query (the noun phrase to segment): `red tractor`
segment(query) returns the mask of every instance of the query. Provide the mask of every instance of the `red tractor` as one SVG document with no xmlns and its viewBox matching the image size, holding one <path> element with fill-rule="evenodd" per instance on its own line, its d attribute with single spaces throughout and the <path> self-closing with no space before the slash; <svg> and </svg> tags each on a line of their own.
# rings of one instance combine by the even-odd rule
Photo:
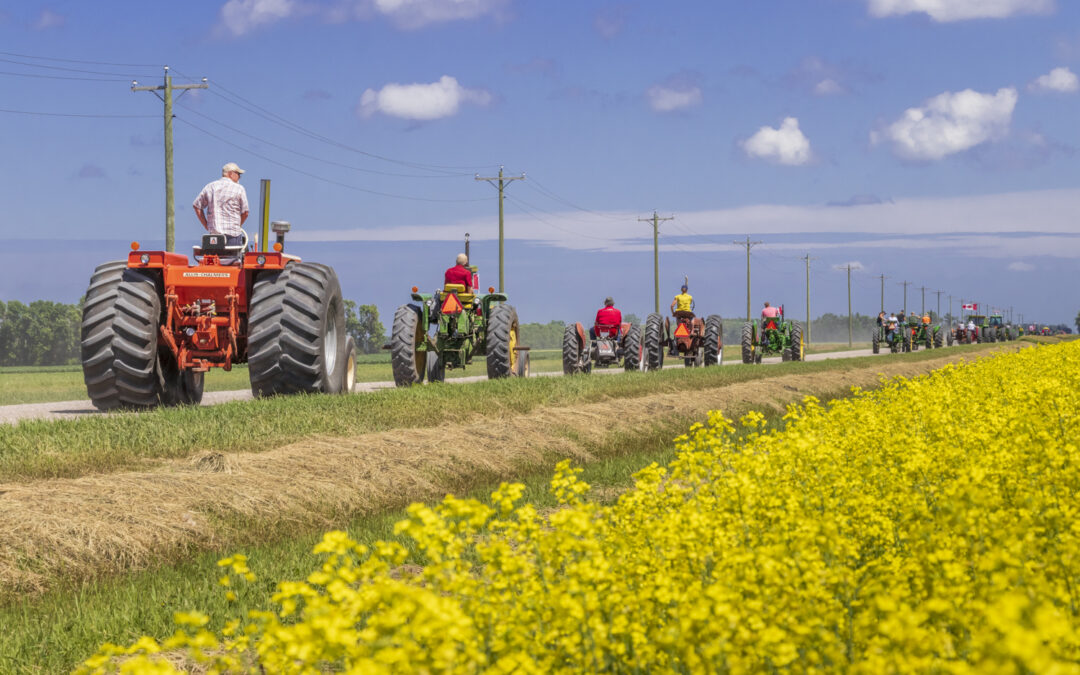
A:
<svg viewBox="0 0 1080 675">
<path fill-rule="evenodd" d="M 306 392 L 337 393 L 351 391 L 355 370 L 355 343 L 345 332 L 343 303 L 336 272 L 326 265 L 306 262 L 283 252 L 284 236 L 291 226 L 285 221 L 273 223 L 278 239 L 271 251 L 248 251 L 246 233 L 240 246 L 228 246 L 222 234 L 207 234 L 193 252 L 193 263 L 185 255 L 162 251 L 142 251 L 135 241 L 127 259 L 98 265 L 91 278 L 84 305 L 81 334 L 81 354 L 85 381 L 92 403 L 101 410 L 199 403 L 202 399 L 204 375 L 211 367 L 229 370 L 235 364 L 248 363 L 252 393 L 257 397 Z"/>
<path fill-rule="evenodd" d="M 689 311 L 675 312 L 675 325 L 673 333 L 670 320 L 654 313 L 647 317 L 644 328 L 644 341 L 645 367 L 648 371 L 662 368 L 666 350 L 674 357 L 683 357 L 685 367 L 713 366 L 721 364 L 723 356 L 723 341 L 722 320 L 719 315 L 710 315 L 703 320 Z"/>
<path fill-rule="evenodd" d="M 568 324 L 564 330 L 563 343 L 563 373 L 569 375 L 590 373 L 593 367 L 606 368 L 619 365 L 620 359 L 626 372 L 641 370 L 643 358 L 643 347 L 641 339 L 641 328 L 626 322 L 617 325 L 595 324 L 590 331 L 586 331 L 581 323 Z"/>
</svg>

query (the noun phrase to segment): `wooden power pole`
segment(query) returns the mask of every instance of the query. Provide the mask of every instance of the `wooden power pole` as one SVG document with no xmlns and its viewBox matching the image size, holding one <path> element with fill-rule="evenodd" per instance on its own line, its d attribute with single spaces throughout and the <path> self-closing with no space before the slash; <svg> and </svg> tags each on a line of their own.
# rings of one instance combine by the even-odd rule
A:
<svg viewBox="0 0 1080 675">
<path fill-rule="evenodd" d="M 654 310 L 658 315 L 660 311 L 659 292 L 659 274 L 658 235 L 659 223 L 663 221 L 673 220 L 675 216 L 665 217 L 659 217 L 655 209 L 651 218 L 638 218 L 638 222 L 651 222 L 653 226 L 654 252 Z"/>
<path fill-rule="evenodd" d="M 137 80 L 132 82 L 131 91 L 152 91 L 164 102 L 164 127 L 166 190 L 166 251 L 172 252 L 175 248 L 175 222 L 174 199 L 173 159 L 173 135 L 172 131 L 173 105 L 173 90 L 184 90 L 180 95 L 191 89 L 208 89 L 205 77 L 200 84 L 173 85 L 168 66 L 165 66 L 164 84 L 157 86 L 138 86 Z"/>
<path fill-rule="evenodd" d="M 477 174 L 475 180 L 488 182 L 497 188 L 498 192 L 499 238 L 499 284 L 498 289 L 500 293 L 504 293 L 504 193 L 505 185 L 515 180 L 525 180 L 526 176 L 523 172 L 520 176 L 512 176 L 508 177 L 504 176 L 504 168 L 500 165 L 498 177 L 482 177 Z"/>
<path fill-rule="evenodd" d="M 745 241 L 734 241 L 733 243 L 741 246 L 745 246 L 747 259 L 747 282 L 746 286 L 747 292 L 747 322 L 751 321 L 751 287 L 750 264 L 750 251 L 753 246 L 764 243 L 760 241 L 753 241 L 747 236 Z"/>
</svg>

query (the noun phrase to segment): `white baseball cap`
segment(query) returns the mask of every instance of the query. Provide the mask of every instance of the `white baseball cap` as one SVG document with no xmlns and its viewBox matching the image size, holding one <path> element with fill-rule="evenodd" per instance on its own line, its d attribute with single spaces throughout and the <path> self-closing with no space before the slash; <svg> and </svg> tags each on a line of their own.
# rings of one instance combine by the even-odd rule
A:
<svg viewBox="0 0 1080 675">
<path fill-rule="evenodd" d="M 236 172 L 240 174 L 244 174 L 244 170 L 240 168 L 237 164 L 233 162 L 229 162 L 224 165 L 222 169 L 223 176 L 231 172 Z"/>
</svg>

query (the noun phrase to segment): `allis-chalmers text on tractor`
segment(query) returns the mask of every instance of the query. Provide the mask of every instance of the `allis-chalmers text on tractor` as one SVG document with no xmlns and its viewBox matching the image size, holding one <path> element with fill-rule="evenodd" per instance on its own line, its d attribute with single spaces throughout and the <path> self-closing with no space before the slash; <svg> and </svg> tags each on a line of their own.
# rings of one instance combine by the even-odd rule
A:
<svg viewBox="0 0 1080 675">
<path fill-rule="evenodd" d="M 283 253 L 284 239 L 290 223 L 279 221 L 273 224 L 278 240 L 270 251 L 248 250 L 246 233 L 240 246 L 228 246 L 223 235 L 207 234 L 193 252 L 193 263 L 186 255 L 163 251 L 142 251 L 136 241 L 126 259 L 102 264 L 93 273 L 85 299 L 81 332 L 81 356 L 85 381 L 92 403 L 101 410 L 198 403 L 202 400 L 204 375 L 211 367 L 229 370 L 234 364 L 248 363 L 252 393 L 258 397 L 278 394 L 350 392 L 355 377 L 355 343 L 345 334 L 343 303 L 338 278 L 332 268 Z"/>
</svg>

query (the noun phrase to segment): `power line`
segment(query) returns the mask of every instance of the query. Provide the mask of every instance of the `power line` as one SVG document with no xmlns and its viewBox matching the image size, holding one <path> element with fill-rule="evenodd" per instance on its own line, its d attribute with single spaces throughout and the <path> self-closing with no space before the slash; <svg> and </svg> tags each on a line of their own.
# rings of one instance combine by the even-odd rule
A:
<svg viewBox="0 0 1080 675">
<path fill-rule="evenodd" d="M 4 75 L 42 79 L 53 79 L 75 81 L 108 82 L 127 82 L 131 79 L 119 77 L 111 78 L 83 77 L 39 74 L 31 73 L 22 73 L 10 71 L 0 71 L 0 75 Z"/>
<path fill-rule="evenodd" d="M 483 199 L 443 199 L 418 197 L 377 191 L 333 180 L 298 168 L 283 162 L 278 161 L 250 149 L 237 144 L 207 130 L 183 118 L 177 117 L 176 120 L 216 140 L 270 163 L 323 182 L 363 193 L 392 198 L 414 201 L 449 203 L 478 202 L 486 200 Z"/>
<path fill-rule="evenodd" d="M 127 119 L 150 118 L 158 117 L 154 115 L 137 115 L 115 114 L 95 114 L 73 113 L 61 113 L 37 111 L 31 111 L 8 109 L 0 109 L 2 113 L 29 115 L 64 117 L 89 118 L 123 118 Z"/>
<path fill-rule="evenodd" d="M 187 105 L 179 105 L 185 110 L 235 133 L 282 151 L 326 164 L 361 172 L 394 177 L 427 178 L 452 178 L 460 176 L 450 174 L 442 175 L 408 174 L 380 171 L 376 169 L 370 169 L 352 165 L 309 154 L 274 143 L 263 138 L 229 125 L 198 111 Z"/>
<path fill-rule="evenodd" d="M 595 211 L 578 205 L 563 198 L 530 177 L 530 181 L 527 184 L 551 199 L 577 210 L 594 215 L 605 218 L 618 221 L 623 221 L 623 217 Z"/>
<path fill-rule="evenodd" d="M 124 67 L 155 67 L 159 64 L 138 64 L 122 63 L 82 60 L 40 56 L 9 52 L 4 51 L 0 51 L 0 55 L 51 61 L 83 64 L 90 65 L 102 65 Z"/>
<path fill-rule="evenodd" d="M 106 75 L 118 76 L 124 74 L 115 72 L 81 69 L 71 68 L 60 66 L 54 66 L 43 64 L 38 64 L 0 57 L 0 62 L 4 62 L 31 67 L 69 72 L 73 72 L 89 74 Z M 143 77 L 152 77 L 155 75 L 143 75 Z"/>
</svg>

